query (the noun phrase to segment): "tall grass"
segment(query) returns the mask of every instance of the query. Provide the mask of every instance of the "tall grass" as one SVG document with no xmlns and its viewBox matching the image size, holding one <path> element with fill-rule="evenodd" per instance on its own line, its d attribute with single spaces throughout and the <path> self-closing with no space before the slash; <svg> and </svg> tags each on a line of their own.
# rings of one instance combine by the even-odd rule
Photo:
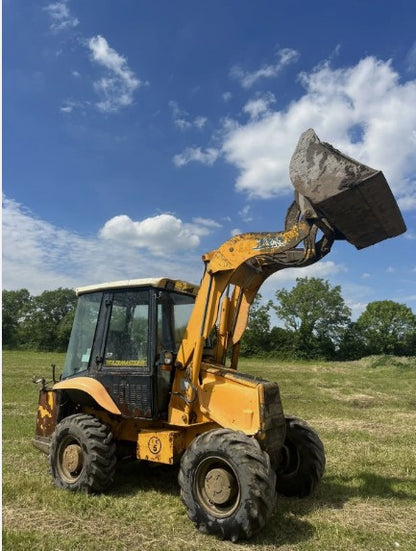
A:
<svg viewBox="0 0 416 551">
<path fill-rule="evenodd" d="M 147 551 L 212 550 L 289 550 L 414 551 L 416 547 L 416 370 L 415 359 L 371 358 L 349 363 L 278 363 L 272 360 L 253 361 L 246 360 L 241 363 L 241 370 L 279 382 L 285 412 L 304 418 L 317 429 L 325 445 L 327 456 L 327 470 L 321 485 L 313 496 L 302 500 L 279 497 L 277 509 L 267 527 L 249 542 L 230 543 L 200 534 L 190 522 L 180 501 L 175 468 L 155 467 L 144 463 L 124 462 L 119 465 L 114 485 L 106 495 L 91 496 L 58 490 L 51 483 L 46 456 L 34 448 L 31 443 L 35 427 L 37 390 L 30 380 L 33 374 L 48 376 L 51 372 L 49 364 L 63 365 L 63 355 L 25 352 L 5 352 L 3 358 L 3 548 L 7 550 L 84 551 L 143 550 Z"/>
</svg>

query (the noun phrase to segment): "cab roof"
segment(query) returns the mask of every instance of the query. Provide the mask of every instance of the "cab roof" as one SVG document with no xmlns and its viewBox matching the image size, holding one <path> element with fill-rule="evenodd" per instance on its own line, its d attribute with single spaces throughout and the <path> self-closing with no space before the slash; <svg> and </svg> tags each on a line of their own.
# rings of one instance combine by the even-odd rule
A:
<svg viewBox="0 0 416 551">
<path fill-rule="evenodd" d="M 88 293 L 100 291 L 119 289 L 125 289 L 141 287 L 152 287 L 165 289 L 193 295 L 197 294 L 199 286 L 182 280 L 175 280 L 168 278 L 147 278 L 143 279 L 136 279 L 108 282 L 92 285 L 75 288 L 77 296 Z"/>
</svg>

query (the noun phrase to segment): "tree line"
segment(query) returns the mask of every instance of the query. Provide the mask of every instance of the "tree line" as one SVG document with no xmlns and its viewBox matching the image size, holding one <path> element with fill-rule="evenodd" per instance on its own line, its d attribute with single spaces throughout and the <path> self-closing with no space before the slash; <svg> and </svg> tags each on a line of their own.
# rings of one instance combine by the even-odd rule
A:
<svg viewBox="0 0 416 551">
<path fill-rule="evenodd" d="M 10 349 L 22 349 L 46 351 L 65 351 L 68 343 L 75 311 L 76 295 L 72 289 L 61 288 L 51 291 L 45 291 L 37 296 L 32 296 L 27 289 L 9 291 L 5 289 L 2 294 L 2 327 L 3 347 Z"/>
<path fill-rule="evenodd" d="M 331 286 L 328 281 L 318 278 L 304 278 L 296 279 L 296 284 L 291 290 L 281 289 L 276 292 L 275 300 L 264 304 L 258 294 L 250 310 L 248 325 L 241 343 L 241 354 L 245 356 L 272 356 L 284 359 L 325 359 L 351 360 L 374 354 L 389 354 L 407 356 L 416 355 L 416 315 L 405 305 L 389 300 L 371 302 L 356 321 L 351 321 L 351 311 L 343 299 L 340 286 Z M 3 347 L 11 349 L 29 349 L 47 351 L 66 351 L 75 311 L 76 297 L 72 289 L 60 288 L 52 291 L 45 291 L 37 296 L 32 296 L 28 290 L 3 291 Z M 283 326 L 271 326 L 271 314 L 273 310 Z"/>
<path fill-rule="evenodd" d="M 262 303 L 261 296 L 257 295 L 250 311 L 248 326 L 243 338 L 241 348 L 242 354 L 248 356 L 268 355 L 283 358 L 336 360 L 352 360 L 371 355 L 381 355 L 416 356 L 416 316 L 408 306 L 389 300 L 370 302 L 356 321 L 352 321 L 350 308 L 346 305 L 341 293 L 341 286 L 331 287 L 328 281 L 318 278 L 296 278 L 296 284 L 291 290 L 281 289 L 276 292 L 276 302 L 270 301 L 266 304 Z M 271 327 L 271 314 L 273 310 L 284 327 Z"/>
</svg>

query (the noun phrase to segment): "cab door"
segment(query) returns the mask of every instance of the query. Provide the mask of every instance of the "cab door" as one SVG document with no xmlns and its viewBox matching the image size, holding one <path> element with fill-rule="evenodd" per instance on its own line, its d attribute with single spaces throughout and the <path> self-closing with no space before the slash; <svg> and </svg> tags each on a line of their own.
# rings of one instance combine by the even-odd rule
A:
<svg viewBox="0 0 416 551">
<path fill-rule="evenodd" d="M 150 419 L 154 418 L 155 412 L 152 347 L 153 338 L 152 325 L 151 290 L 147 288 L 116 290 L 105 295 L 105 308 L 102 319 L 102 347 L 98 355 L 99 360 L 96 374 L 96 378 L 103 384 L 119 408 L 123 415 L 130 417 Z"/>
</svg>

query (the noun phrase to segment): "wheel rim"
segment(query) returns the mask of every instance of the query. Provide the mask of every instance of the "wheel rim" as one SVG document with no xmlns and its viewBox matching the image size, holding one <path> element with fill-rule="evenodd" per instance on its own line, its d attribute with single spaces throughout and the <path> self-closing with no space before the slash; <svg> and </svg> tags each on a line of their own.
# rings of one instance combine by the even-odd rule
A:
<svg viewBox="0 0 416 551">
<path fill-rule="evenodd" d="M 84 459 L 82 449 L 80 442 L 70 435 L 61 442 L 58 451 L 58 458 L 57 467 L 61 478 L 67 483 L 71 484 L 77 481 L 82 471 L 84 463 Z"/>
<path fill-rule="evenodd" d="M 231 464 L 223 458 L 215 456 L 204 459 L 198 466 L 195 476 L 195 482 L 194 487 L 199 503 L 204 507 L 206 511 L 218 518 L 223 518 L 232 514 L 237 508 L 240 502 L 241 491 L 238 477 Z"/>
</svg>

